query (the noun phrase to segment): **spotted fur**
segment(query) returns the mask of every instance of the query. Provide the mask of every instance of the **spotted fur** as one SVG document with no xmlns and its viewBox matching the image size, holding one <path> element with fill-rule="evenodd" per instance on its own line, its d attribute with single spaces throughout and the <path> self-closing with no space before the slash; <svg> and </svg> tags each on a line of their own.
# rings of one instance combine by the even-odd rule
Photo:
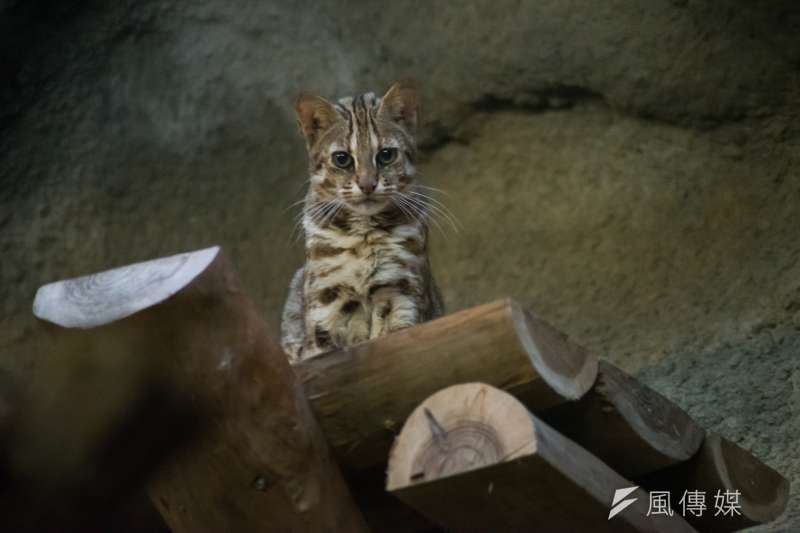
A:
<svg viewBox="0 0 800 533">
<path fill-rule="evenodd" d="M 310 184 L 304 203 L 302 224 L 305 234 L 306 262 L 292 278 L 282 320 L 282 345 L 292 360 L 300 360 L 337 348 L 347 346 L 431 319 L 442 313 L 441 299 L 432 277 L 427 250 L 428 226 L 432 205 L 415 181 L 417 94 L 413 85 L 402 82 L 394 84 L 381 99 L 371 93 L 341 99 L 335 104 L 314 96 L 301 96 L 296 103 L 298 122 L 305 137 L 309 156 Z"/>
</svg>

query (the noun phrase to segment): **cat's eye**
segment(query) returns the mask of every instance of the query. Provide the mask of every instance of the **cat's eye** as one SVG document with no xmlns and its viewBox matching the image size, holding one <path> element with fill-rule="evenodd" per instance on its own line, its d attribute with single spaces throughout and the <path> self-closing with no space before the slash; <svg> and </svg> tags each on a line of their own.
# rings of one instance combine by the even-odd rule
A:
<svg viewBox="0 0 800 533">
<path fill-rule="evenodd" d="M 332 154 L 332 161 L 335 166 L 339 168 L 344 169 L 348 168 L 353 164 L 353 160 L 350 154 L 346 152 L 342 151 L 337 151 Z"/>
<path fill-rule="evenodd" d="M 397 156 L 397 148 L 383 148 L 379 150 L 376 156 L 376 160 L 379 165 L 384 166 L 390 164 L 396 160 Z"/>
</svg>

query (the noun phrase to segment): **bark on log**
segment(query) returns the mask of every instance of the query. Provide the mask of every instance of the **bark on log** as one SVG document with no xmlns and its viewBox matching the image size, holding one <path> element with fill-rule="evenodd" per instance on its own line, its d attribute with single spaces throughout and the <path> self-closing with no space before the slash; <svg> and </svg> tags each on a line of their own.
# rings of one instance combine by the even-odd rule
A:
<svg viewBox="0 0 800 533">
<path fill-rule="evenodd" d="M 148 477 L 198 431 L 197 412 L 135 351 L 113 349 L 102 334 L 91 338 L 82 332 L 41 326 L 43 352 L 31 382 L 17 394 L 5 394 L 15 389 L 14 384 L 0 380 L 0 421 L 0 523 L 5 531 L 100 533 L 111 530 L 123 533 L 169 531 L 146 496 L 144 485 Z"/>
<path fill-rule="evenodd" d="M 150 486 L 151 497 L 173 532 L 234 531 L 362 531 L 366 529 L 303 395 L 302 389 L 279 345 L 275 342 L 224 256 L 217 247 L 156 260 L 41 287 L 33 309 L 38 317 L 66 328 L 90 328 L 90 336 L 104 336 L 112 354 L 134 348 L 142 359 L 160 362 L 165 376 L 182 397 L 189 398 L 205 411 L 210 431 L 159 473 Z"/>
<path fill-rule="evenodd" d="M 648 509 L 647 498 L 639 491 L 630 496 L 639 498 L 609 520 L 609 510 L 616 490 L 633 485 L 589 453 L 532 415 L 524 405 L 507 393 L 484 384 L 470 383 L 446 388 L 425 400 L 410 416 L 397 439 L 390 456 L 387 489 L 450 531 L 529 531 L 682 532 L 695 531 L 679 516 L 646 516 Z"/>
<path fill-rule="evenodd" d="M 787 479 L 740 447 L 716 434 L 710 433 L 706 438 L 699 452 L 689 461 L 642 478 L 638 481 L 650 490 L 670 490 L 672 505 L 680 507 L 680 501 L 686 491 L 698 491 L 704 494 L 705 512 L 686 512 L 686 519 L 700 531 L 717 533 L 735 531 L 774 520 L 784 512 L 789 498 L 789 484 Z M 722 511 L 716 507 L 718 493 L 723 500 L 726 491 L 737 492 L 738 513 L 726 512 L 731 506 L 720 500 Z"/>
<path fill-rule="evenodd" d="M 625 477 L 631 479 L 690 459 L 700 448 L 706 432 L 687 413 L 670 401 L 616 367 L 600 360 L 596 382 L 592 389 L 577 402 L 569 402 L 537 415 L 564 435 L 579 444 Z"/>
<path fill-rule="evenodd" d="M 322 355 L 296 364 L 295 368 L 304 383 L 307 395 L 329 441 L 343 465 L 350 469 L 362 469 L 384 464 L 396 431 L 416 406 L 429 395 L 445 387 L 458 383 L 479 381 L 508 390 L 529 406 L 542 409 L 580 398 L 593 384 L 597 371 L 597 359 L 545 323 L 531 316 L 513 301 L 505 300 L 465 310 L 343 350 Z"/>
</svg>

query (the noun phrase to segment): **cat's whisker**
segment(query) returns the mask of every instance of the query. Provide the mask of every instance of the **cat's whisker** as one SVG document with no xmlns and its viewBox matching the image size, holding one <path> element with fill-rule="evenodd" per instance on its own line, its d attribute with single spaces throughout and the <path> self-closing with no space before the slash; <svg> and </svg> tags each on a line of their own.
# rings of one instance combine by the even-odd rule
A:
<svg viewBox="0 0 800 533">
<path fill-rule="evenodd" d="M 305 213 L 301 216 L 297 222 L 296 227 L 299 228 L 303 227 L 304 229 L 306 221 L 309 221 L 314 222 L 315 218 L 316 215 L 311 215 L 307 213 Z"/>
<path fill-rule="evenodd" d="M 290 241 L 292 244 L 300 242 L 300 238 L 302 237 L 303 233 L 300 229 L 302 227 L 301 224 L 297 224 L 293 230 L 290 236 Z"/>
<path fill-rule="evenodd" d="M 332 208 L 331 204 L 327 203 L 322 207 L 314 211 L 313 213 L 309 213 L 308 219 L 315 225 L 319 226 L 321 221 L 325 214 Z"/>
<path fill-rule="evenodd" d="M 446 233 L 435 216 L 430 215 L 435 214 L 428 210 L 428 206 L 416 200 L 412 197 L 399 193 L 398 198 L 402 199 L 406 206 L 413 211 L 418 214 L 418 220 L 427 226 L 431 227 L 430 223 L 432 223 L 444 237 Z"/>
<path fill-rule="evenodd" d="M 294 225 L 290 238 L 291 242 L 295 242 L 299 241 L 305 229 L 305 221 L 310 218 L 313 222 L 314 213 L 323 208 L 320 204 L 314 204 L 310 207 L 300 212 Z"/>
<path fill-rule="evenodd" d="M 442 218 L 452 229 L 456 233 L 460 233 L 460 226 L 458 222 L 448 213 L 437 206 L 429 204 L 427 204 L 426 207 L 435 217 Z"/>
<path fill-rule="evenodd" d="M 442 201 L 432 195 L 412 190 L 409 194 L 431 201 L 443 207 L 448 207 Z"/>
<path fill-rule="evenodd" d="M 301 228 L 304 229 L 305 221 L 308 220 L 318 226 L 321 219 L 337 202 L 328 200 L 329 201 L 315 201 L 304 209 L 298 216 L 292 232 L 289 239 L 293 242 L 297 242 L 300 238 L 302 234 Z"/>
<path fill-rule="evenodd" d="M 445 204 L 438 200 L 430 196 L 420 193 L 411 191 L 411 194 L 415 195 L 414 199 L 422 203 L 447 221 L 457 234 L 462 226 L 460 222 Z"/>
<path fill-rule="evenodd" d="M 299 241 L 302 232 L 300 231 L 303 226 L 304 217 L 300 217 L 295 223 L 289 238 L 290 242 L 294 243 Z"/>
<path fill-rule="evenodd" d="M 320 214 L 326 211 L 336 202 L 328 199 L 327 201 L 323 201 L 319 202 L 306 213 L 312 218 L 315 218 Z"/>
<path fill-rule="evenodd" d="M 298 241 L 302 233 L 301 229 L 306 216 L 307 211 L 304 209 L 294 217 L 295 221 L 293 225 L 292 231 L 289 237 L 289 242 L 294 243 Z"/>
<path fill-rule="evenodd" d="M 412 199 L 424 205 L 428 208 L 447 219 L 451 224 L 456 225 L 456 221 L 454 215 L 452 215 L 447 207 L 443 204 L 431 200 L 426 198 L 416 197 Z"/>
<path fill-rule="evenodd" d="M 304 205 L 293 217 L 294 222 L 288 240 L 288 242 L 292 244 L 298 242 L 302 234 L 301 230 L 303 223 L 303 221 L 309 209 L 312 209 L 318 205 L 317 202 L 310 201 L 307 194 L 303 194 L 302 198 L 294 202 L 285 208 L 282 212 L 285 213 L 299 205 Z"/>
<path fill-rule="evenodd" d="M 326 226 L 338 213 L 341 209 L 344 204 L 338 201 L 333 204 L 333 208 L 329 210 L 323 219 L 320 225 Z"/>
<path fill-rule="evenodd" d="M 433 187 L 420 184 L 415 184 L 415 187 L 418 188 L 426 189 L 442 194 L 446 196 L 450 196 L 451 195 L 447 192 L 441 189 Z"/>
<path fill-rule="evenodd" d="M 323 202 L 308 211 L 307 215 L 314 220 L 317 216 L 321 213 L 327 210 L 331 206 L 330 202 Z"/>
<path fill-rule="evenodd" d="M 343 204 L 337 200 L 332 200 L 329 207 L 320 217 L 319 225 L 324 227 L 329 223 L 339 210 Z"/>
<path fill-rule="evenodd" d="M 432 224 L 436 226 L 436 227 L 443 236 L 447 237 L 447 232 L 438 219 L 442 218 L 436 213 L 431 211 L 427 211 L 428 215 L 428 218 Z"/>
<path fill-rule="evenodd" d="M 442 218 L 449 223 L 453 230 L 457 233 L 459 232 L 458 228 L 448 214 L 434 204 L 428 202 L 421 198 L 406 196 L 406 199 L 411 203 L 428 212 L 431 220 L 438 224 L 437 218 Z"/>
<path fill-rule="evenodd" d="M 422 222 L 417 214 L 409 211 L 397 197 L 393 197 L 392 201 L 406 216 L 413 220 Z"/>
<path fill-rule="evenodd" d="M 303 204 L 307 201 L 305 197 L 303 197 L 297 201 L 292 203 L 286 207 L 283 211 L 284 213 L 297 206 Z"/>
<path fill-rule="evenodd" d="M 424 224 L 425 223 L 424 219 L 419 211 L 410 206 L 406 199 L 401 195 L 398 194 L 392 197 L 392 201 L 405 213 L 413 220 L 419 221 Z"/>
<path fill-rule="evenodd" d="M 398 195 L 403 201 L 407 206 L 411 208 L 423 218 L 426 219 L 429 217 L 429 213 L 425 205 L 417 201 L 412 197 L 402 193 Z"/>
<path fill-rule="evenodd" d="M 447 205 L 440 200 L 428 194 L 423 193 L 416 191 L 410 191 L 415 196 L 421 198 L 434 203 L 442 208 L 452 215 L 452 213 Z"/>
</svg>

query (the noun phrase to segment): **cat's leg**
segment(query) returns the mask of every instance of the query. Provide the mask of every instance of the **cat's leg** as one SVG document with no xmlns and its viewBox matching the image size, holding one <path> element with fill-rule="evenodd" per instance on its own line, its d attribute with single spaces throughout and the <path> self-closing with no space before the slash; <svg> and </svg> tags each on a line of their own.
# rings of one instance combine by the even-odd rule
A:
<svg viewBox="0 0 800 533">
<path fill-rule="evenodd" d="M 372 312 L 370 330 L 370 338 L 380 337 L 390 332 L 412 326 L 420 322 L 419 298 L 406 288 L 409 284 L 400 284 L 400 287 L 391 286 L 387 287 L 381 287 L 371 292 Z"/>
<path fill-rule="evenodd" d="M 369 317 L 361 299 L 351 287 L 340 285 L 313 287 L 308 298 L 308 307 L 306 315 L 306 349 L 309 357 L 314 355 L 361 342 L 369 338 Z"/>
<path fill-rule="evenodd" d="M 339 308 L 339 322 L 334 330 L 336 336 L 344 346 L 352 345 L 369 339 L 369 317 L 365 306 L 360 299 L 351 298 L 343 300 Z"/>
<path fill-rule="evenodd" d="M 305 339 L 305 315 L 303 291 L 304 283 L 304 269 L 300 268 L 294 275 L 290 283 L 288 296 L 283 309 L 281 325 L 281 345 L 291 361 L 295 362 L 303 358 Z"/>
</svg>

